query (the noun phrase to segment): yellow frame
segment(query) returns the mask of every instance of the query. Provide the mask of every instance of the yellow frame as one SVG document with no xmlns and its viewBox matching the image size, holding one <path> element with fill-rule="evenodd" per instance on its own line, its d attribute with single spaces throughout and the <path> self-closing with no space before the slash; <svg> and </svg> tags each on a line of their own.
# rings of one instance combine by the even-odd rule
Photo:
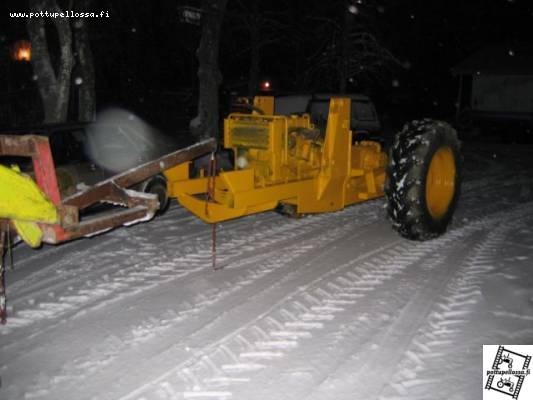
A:
<svg viewBox="0 0 533 400">
<path fill-rule="evenodd" d="M 214 223 L 273 209 L 280 203 L 294 204 L 298 213 L 314 213 L 340 210 L 348 205 L 382 196 L 385 177 L 386 156 L 379 143 L 370 141 L 352 144 L 352 134 L 350 130 L 350 98 L 331 98 L 325 137 L 323 140 L 298 139 L 296 144 L 289 144 L 291 131 L 303 130 L 311 131 L 315 129 L 308 116 L 283 116 L 252 114 L 230 114 L 224 122 L 224 142 L 226 148 L 231 148 L 236 156 L 244 152 L 251 158 L 250 165 L 242 169 L 220 172 L 214 179 L 215 186 L 214 201 L 205 204 L 209 177 L 189 178 L 189 162 L 165 171 L 168 182 L 169 196 L 176 198 L 181 205 L 206 222 Z M 254 104 L 271 112 L 275 105 L 272 97 L 259 97 L 254 100 Z M 291 154 L 291 145 L 307 156 L 299 158 Z M 237 138 L 237 132 L 248 134 Z"/>
</svg>

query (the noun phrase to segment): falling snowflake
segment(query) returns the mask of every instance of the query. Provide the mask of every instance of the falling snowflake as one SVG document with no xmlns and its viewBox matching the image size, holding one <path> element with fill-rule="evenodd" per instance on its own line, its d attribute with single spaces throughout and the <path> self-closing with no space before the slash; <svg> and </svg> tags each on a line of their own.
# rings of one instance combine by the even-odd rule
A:
<svg viewBox="0 0 533 400">
<path fill-rule="evenodd" d="M 76 85 L 81 85 L 83 81 L 84 80 L 80 77 L 76 77 L 74 82 L 75 82 Z"/>
<path fill-rule="evenodd" d="M 392 83 L 391 83 L 393 87 L 399 87 L 400 85 L 399 80 L 397 79 L 392 80 Z"/>
<path fill-rule="evenodd" d="M 134 26 L 131 30 L 132 33 L 135 33 L 137 31 L 135 27 Z"/>
<path fill-rule="evenodd" d="M 514 56 L 515 54 L 513 50 L 511 48 L 508 52 L 509 56 Z"/>
<path fill-rule="evenodd" d="M 359 13 L 359 9 L 354 5 L 350 5 L 348 8 L 348 10 L 350 13 L 355 15 Z"/>
<path fill-rule="evenodd" d="M 381 6 L 378 6 L 377 9 L 378 12 L 381 13 L 385 13 L 385 7 Z"/>
</svg>

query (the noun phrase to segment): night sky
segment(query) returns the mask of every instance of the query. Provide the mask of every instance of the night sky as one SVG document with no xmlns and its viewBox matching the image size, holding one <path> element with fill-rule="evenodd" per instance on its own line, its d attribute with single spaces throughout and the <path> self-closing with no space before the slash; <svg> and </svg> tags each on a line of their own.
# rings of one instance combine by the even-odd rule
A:
<svg viewBox="0 0 533 400">
<path fill-rule="evenodd" d="M 458 85 L 450 72 L 451 67 L 484 45 L 494 43 L 508 43 L 510 47 L 519 42 L 528 42 L 532 36 L 533 3 L 521 0 L 475 0 L 471 1 L 443 0 L 424 1 L 420 0 L 353 0 L 352 26 L 370 33 L 399 63 L 389 66 L 376 77 L 364 77 L 350 81 L 347 91 L 367 93 L 374 98 L 381 111 L 392 112 L 399 109 L 413 116 L 424 115 L 441 116 L 452 114 Z M 108 10 L 111 17 L 90 21 L 91 48 L 94 54 L 96 74 L 97 106 L 101 108 L 109 104 L 117 104 L 128 107 L 150 119 L 163 118 L 160 112 L 191 114 L 197 87 L 197 62 L 195 54 L 200 35 L 200 27 L 180 21 L 179 6 L 200 6 L 200 1 L 115 1 L 93 0 L 91 10 Z M 322 39 L 331 34 L 328 23 L 342 23 L 346 1 L 297 0 L 260 2 L 262 46 L 260 52 L 260 78 L 272 81 L 274 94 L 321 91 L 334 92 L 338 89 L 329 80 L 312 75 L 308 80 L 302 78 L 320 59 L 324 44 Z M 246 94 L 250 54 L 249 32 L 247 27 L 249 7 L 248 1 L 229 0 L 223 28 L 220 53 L 220 66 L 223 77 L 221 105 L 230 93 Z M 28 37 L 23 19 L 9 18 L 9 11 L 29 11 L 24 1 L 11 0 L 2 2 L 2 21 L 0 27 L 0 38 L 2 47 L 0 89 L 5 94 L 34 88 L 31 66 L 9 61 L 9 49 L 16 40 Z M 68 10 L 68 2 L 58 1 L 61 7 Z"/>
</svg>

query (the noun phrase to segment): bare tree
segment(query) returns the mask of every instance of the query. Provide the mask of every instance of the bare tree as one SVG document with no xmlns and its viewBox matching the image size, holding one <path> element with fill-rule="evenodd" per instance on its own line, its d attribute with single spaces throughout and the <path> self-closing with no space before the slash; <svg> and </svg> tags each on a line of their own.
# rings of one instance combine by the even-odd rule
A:
<svg viewBox="0 0 533 400">
<path fill-rule="evenodd" d="M 260 69 L 260 60 L 261 52 L 260 54 L 261 22 L 260 24 L 261 18 L 259 11 L 259 0 L 251 0 L 251 15 L 248 24 L 250 35 L 251 50 L 250 61 L 248 87 L 248 96 L 254 96 L 258 90 Z"/>
<path fill-rule="evenodd" d="M 209 137 L 216 137 L 219 126 L 219 114 L 218 109 L 219 105 L 218 92 L 219 86 L 222 80 L 222 75 L 219 69 L 218 59 L 220 40 L 220 33 L 227 0 L 203 0 L 202 32 L 199 46 L 197 52 L 197 56 L 199 63 L 198 73 L 199 85 L 198 114 L 190 123 L 191 132 L 198 139 Z"/>
<path fill-rule="evenodd" d="M 375 23 L 371 12 L 360 10 L 352 0 L 342 0 L 342 19 L 321 17 L 315 18 L 317 25 L 315 29 L 323 40 L 317 40 L 317 51 L 309 60 L 309 67 L 305 72 L 305 82 L 312 86 L 314 82 L 320 82 L 324 86 L 331 88 L 337 87 L 341 93 L 346 93 L 349 81 L 355 84 L 371 81 L 380 82 L 395 67 L 403 65 L 379 40 L 374 29 Z"/>
<path fill-rule="evenodd" d="M 95 72 L 92 52 L 90 46 L 88 26 L 85 18 L 79 18 L 73 23 L 74 40 L 77 64 L 76 67 L 77 75 L 74 80 L 74 83 L 79 86 L 78 97 L 78 119 L 81 121 L 92 121 L 95 115 L 96 109 L 95 80 Z M 79 0 L 79 10 L 83 12 L 87 11 L 90 4 L 90 0 Z"/>
<path fill-rule="evenodd" d="M 231 3 L 234 6 L 226 11 L 226 16 L 230 22 L 227 30 L 227 34 L 224 44 L 226 51 L 233 55 L 229 65 L 242 62 L 241 56 L 245 54 L 249 56 L 248 79 L 248 96 L 252 97 L 258 92 L 260 76 L 262 69 L 262 56 L 265 48 L 271 45 L 284 43 L 291 35 L 288 24 L 284 20 L 288 15 L 287 9 L 282 8 L 278 5 L 273 6 L 259 0 L 237 0 Z M 250 45 L 244 47 L 242 41 L 233 39 L 248 36 Z"/>
<path fill-rule="evenodd" d="M 59 57 L 56 70 L 53 66 L 49 51 L 44 18 L 29 18 L 27 24 L 27 28 L 32 44 L 32 65 L 37 81 L 44 108 L 45 123 L 63 122 L 67 119 L 73 61 L 72 46 L 72 32 L 67 18 L 54 18 L 50 20 L 56 29 L 59 43 Z M 62 11 L 55 0 L 29 0 L 30 12 L 48 11 L 60 13 Z"/>
</svg>

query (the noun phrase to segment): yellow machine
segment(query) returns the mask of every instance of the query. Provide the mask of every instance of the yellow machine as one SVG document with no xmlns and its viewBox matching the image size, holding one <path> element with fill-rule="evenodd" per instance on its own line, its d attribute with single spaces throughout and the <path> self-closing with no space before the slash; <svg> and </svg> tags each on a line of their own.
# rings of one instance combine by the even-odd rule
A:
<svg viewBox="0 0 533 400">
<path fill-rule="evenodd" d="M 181 204 L 203 220 L 213 223 L 276 208 L 279 204 L 291 207 L 299 214 L 304 214 L 339 210 L 350 204 L 382 196 L 387 158 L 378 142 L 365 141 L 352 145 L 352 134 L 350 130 L 350 99 L 331 99 L 328 123 L 324 133 L 311 123 L 309 115 L 278 116 L 273 114 L 274 101 L 273 97 L 256 97 L 254 103 L 255 107 L 263 110 L 265 114 L 231 114 L 224 122 L 224 147 L 233 150 L 235 158 L 235 170 L 220 172 L 214 179 L 214 200 L 206 205 L 205 196 L 210 178 L 205 176 L 189 180 L 189 163 L 183 164 L 166 171 L 170 196 L 176 197 Z"/>
<path fill-rule="evenodd" d="M 379 142 L 374 141 L 353 142 L 350 127 L 351 101 L 347 98 L 331 98 L 326 128 L 321 129 L 312 123 L 309 115 L 274 115 L 274 97 L 255 97 L 252 114 L 232 113 L 224 120 L 224 147 L 233 151 L 235 161 L 233 170 L 217 172 L 201 170 L 199 176 L 190 176 L 191 162 L 183 163 L 165 171 L 169 196 L 176 198 L 181 205 L 206 222 L 214 223 L 277 208 L 289 214 L 296 215 L 340 210 L 345 206 L 386 195 L 388 203 L 387 211 L 395 229 L 403 236 L 411 239 L 426 240 L 442 234 L 450 221 L 459 195 L 461 160 L 456 132 L 449 125 L 441 121 L 423 120 L 411 122 L 398 134 L 390 152 L 390 161 Z"/>
</svg>

